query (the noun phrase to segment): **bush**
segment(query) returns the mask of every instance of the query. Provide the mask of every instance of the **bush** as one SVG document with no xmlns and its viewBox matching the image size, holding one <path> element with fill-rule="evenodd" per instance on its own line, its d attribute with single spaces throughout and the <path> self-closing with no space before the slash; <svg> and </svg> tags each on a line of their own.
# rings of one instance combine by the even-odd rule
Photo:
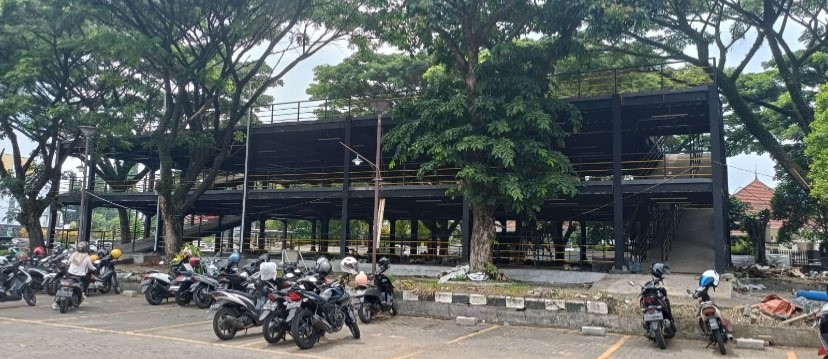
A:
<svg viewBox="0 0 828 359">
<path fill-rule="evenodd" d="M 747 237 L 742 236 L 738 237 L 731 237 L 731 255 L 753 255 L 755 250 L 753 243 Z"/>
</svg>

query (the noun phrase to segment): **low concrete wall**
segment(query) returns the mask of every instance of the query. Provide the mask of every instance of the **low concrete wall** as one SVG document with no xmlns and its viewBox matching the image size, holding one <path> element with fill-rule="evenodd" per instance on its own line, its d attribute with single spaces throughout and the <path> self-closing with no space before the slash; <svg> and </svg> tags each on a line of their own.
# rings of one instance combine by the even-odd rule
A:
<svg viewBox="0 0 828 359">
<path fill-rule="evenodd" d="M 543 327 L 565 328 L 578 330 L 584 326 L 594 326 L 603 327 L 612 332 L 634 335 L 644 335 L 640 320 L 609 313 L 606 303 L 600 301 L 578 300 L 539 299 L 518 297 L 486 296 L 474 294 L 437 292 L 434 296 L 421 297 L 411 292 L 403 291 L 399 307 L 401 315 L 451 320 L 459 316 L 474 317 L 483 322 Z M 772 337 L 774 345 L 804 347 L 818 347 L 819 343 L 815 334 L 808 330 L 734 326 L 734 336 L 744 338 L 757 338 L 761 335 Z M 678 338 L 687 339 L 701 339 L 696 321 L 691 322 L 678 322 Z"/>
</svg>

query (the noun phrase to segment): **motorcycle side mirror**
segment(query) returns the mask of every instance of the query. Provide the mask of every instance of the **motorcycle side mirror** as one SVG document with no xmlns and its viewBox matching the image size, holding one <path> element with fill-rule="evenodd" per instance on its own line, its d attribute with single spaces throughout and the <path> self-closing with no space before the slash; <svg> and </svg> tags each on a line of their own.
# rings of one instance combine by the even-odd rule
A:
<svg viewBox="0 0 828 359">
<path fill-rule="evenodd" d="M 685 288 L 685 294 L 690 295 L 688 296 L 692 296 L 693 295 L 693 291 L 691 289 L 687 288 Z"/>
</svg>

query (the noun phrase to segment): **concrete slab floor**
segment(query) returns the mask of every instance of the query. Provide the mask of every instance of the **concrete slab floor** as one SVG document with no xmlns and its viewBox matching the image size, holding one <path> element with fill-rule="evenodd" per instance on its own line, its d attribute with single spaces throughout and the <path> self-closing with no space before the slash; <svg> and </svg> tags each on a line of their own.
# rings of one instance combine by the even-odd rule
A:
<svg viewBox="0 0 828 359">
<path fill-rule="evenodd" d="M 265 342 L 258 327 L 239 334 L 233 340 L 223 341 L 216 339 L 204 310 L 193 307 L 179 307 L 173 303 L 151 306 L 142 299 L 111 296 L 94 296 L 79 309 L 63 315 L 50 308 L 51 298 L 42 295 L 36 307 L 0 302 L 0 337 L 7 346 L 3 358 L 51 358 L 61 354 L 75 353 L 84 357 L 109 357 L 113 355 L 130 358 L 164 358 L 184 354 L 188 357 L 209 358 L 258 358 L 264 356 L 282 358 L 385 358 L 392 359 L 425 358 L 627 358 L 642 359 L 668 356 L 676 358 L 718 357 L 716 352 L 699 341 L 671 340 L 664 352 L 642 336 L 629 336 L 610 334 L 605 337 L 585 337 L 572 330 L 532 328 L 482 323 L 475 327 L 458 326 L 454 322 L 420 318 L 380 316 L 370 324 L 360 324 L 362 338 L 354 341 L 347 330 L 327 335 L 312 350 L 299 350 L 291 340 L 274 345 Z M 764 351 L 738 350 L 731 344 L 729 356 L 747 358 L 811 358 L 817 350 L 809 348 L 770 348 Z M 96 351 L 96 347 L 106 348 L 106 353 Z"/>
</svg>

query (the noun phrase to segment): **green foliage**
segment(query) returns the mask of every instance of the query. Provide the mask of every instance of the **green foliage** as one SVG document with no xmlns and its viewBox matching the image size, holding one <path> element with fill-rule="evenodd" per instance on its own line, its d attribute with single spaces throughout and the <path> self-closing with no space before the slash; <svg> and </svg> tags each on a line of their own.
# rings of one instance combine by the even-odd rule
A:
<svg viewBox="0 0 828 359">
<path fill-rule="evenodd" d="M 755 249 L 753 244 L 751 240 L 746 236 L 736 236 L 731 238 L 731 255 L 753 255 Z"/>
<path fill-rule="evenodd" d="M 823 205 L 828 206 L 828 82 L 822 85 L 821 90 L 816 98 L 815 120 L 811 124 L 811 132 L 805 140 L 805 152 L 812 162 L 809 176 L 812 181 L 811 195 L 820 201 Z M 827 52 L 825 57 L 828 57 Z"/>
<path fill-rule="evenodd" d="M 441 66 L 432 67 L 425 75 L 428 86 L 419 98 L 401 102 L 395 109 L 395 115 L 404 119 L 403 123 L 392 131 L 387 138 L 386 149 L 395 151 L 395 161 L 422 160 L 420 176 L 441 168 L 458 168 L 458 185 L 451 193 L 461 194 L 475 206 L 491 206 L 502 205 L 520 213 L 535 214 L 545 200 L 562 196 L 571 196 L 577 192 L 578 183 L 567 157 L 559 152 L 568 133 L 579 130 L 580 113 L 569 105 L 546 97 L 549 89 L 544 60 L 551 50 L 549 41 L 522 41 L 499 45 L 489 53 L 488 60 L 480 64 L 478 89 L 473 102 L 469 103 L 464 82 Z M 470 123 L 468 113 L 474 113 L 477 120 Z"/>
<path fill-rule="evenodd" d="M 784 243 L 797 239 L 815 242 L 828 241 L 828 220 L 823 208 L 815 198 L 807 193 L 782 170 L 776 170 L 780 181 L 775 189 L 771 204 L 774 219 L 782 220 L 783 224 L 779 231 L 778 237 L 779 241 Z"/>
</svg>

